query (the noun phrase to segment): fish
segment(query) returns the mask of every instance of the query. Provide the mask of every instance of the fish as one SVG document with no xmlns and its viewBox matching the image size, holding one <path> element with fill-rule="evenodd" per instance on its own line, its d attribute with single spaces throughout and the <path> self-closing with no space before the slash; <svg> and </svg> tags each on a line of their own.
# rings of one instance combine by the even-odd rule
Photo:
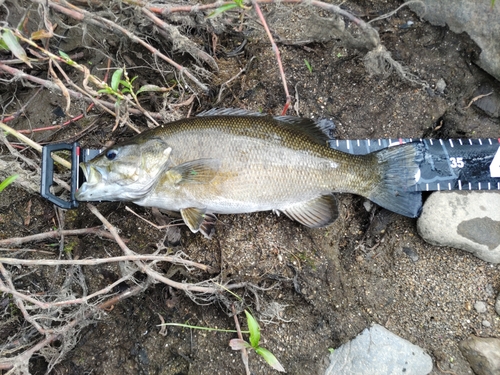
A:
<svg viewBox="0 0 500 375">
<path fill-rule="evenodd" d="M 335 193 L 348 193 L 360 195 L 387 209 L 408 217 L 417 217 L 422 207 L 421 194 L 412 189 L 418 179 L 420 154 L 419 144 L 408 143 L 365 155 L 352 155 L 328 147 L 332 128 L 328 122 L 290 116 L 273 116 L 239 109 L 213 109 L 194 117 L 182 119 L 150 129 L 106 149 L 93 159 L 80 165 L 86 180 L 74 195 L 78 201 L 129 201 L 138 205 L 180 212 L 182 219 L 192 232 L 200 232 L 209 239 L 214 232 L 215 214 L 238 214 L 272 210 L 278 214 L 282 213 L 308 227 L 317 228 L 331 225 L 338 216 L 338 205 Z"/>
</svg>

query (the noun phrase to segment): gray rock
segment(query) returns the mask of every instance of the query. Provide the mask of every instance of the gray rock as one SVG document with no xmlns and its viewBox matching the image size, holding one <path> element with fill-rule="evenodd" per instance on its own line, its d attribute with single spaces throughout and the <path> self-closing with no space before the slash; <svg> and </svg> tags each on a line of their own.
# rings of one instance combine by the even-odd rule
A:
<svg viewBox="0 0 500 375">
<path fill-rule="evenodd" d="M 472 97 L 478 99 L 474 101 L 473 105 L 483 111 L 491 117 L 500 117 L 500 94 L 492 87 L 488 84 L 482 84 L 478 89 L 474 91 Z"/>
<path fill-rule="evenodd" d="M 496 375 L 500 374 L 500 339 L 494 338 L 483 338 L 472 335 L 469 338 L 459 343 L 459 347 L 463 355 L 468 361 L 476 375 Z"/>
<path fill-rule="evenodd" d="M 496 299 L 495 308 L 496 313 L 499 315 L 500 315 L 500 293 L 499 293 Z"/>
<path fill-rule="evenodd" d="M 403 247 L 402 249 L 405 254 L 414 262 L 416 262 L 419 260 L 419 256 L 417 252 L 413 249 L 409 247 Z"/>
<path fill-rule="evenodd" d="M 334 351 L 330 356 L 330 364 L 324 375 L 390 375 L 394 374 L 417 375 L 424 375 L 430 373 L 433 367 L 432 360 L 429 355 L 425 353 L 423 349 L 392 333 L 380 325 L 375 324 L 371 327 L 366 329 L 359 335 L 355 338 Z"/>
<path fill-rule="evenodd" d="M 482 260 L 494 263 L 500 263 L 500 191 L 446 192 L 434 192 L 425 203 L 420 217 L 417 223 L 417 229 L 422 238 L 433 245 L 442 246 L 449 246 L 470 252 Z"/>
<path fill-rule="evenodd" d="M 482 50 L 478 63 L 483 69 L 500 81 L 500 59 L 497 58 L 500 54 L 500 7 L 497 0 L 495 5 L 491 8 L 491 1 L 482 1 L 460 0 L 447 1 L 423 0 L 426 10 L 421 4 L 415 3 L 410 5 L 410 8 L 433 25 L 443 26 L 447 25 L 453 32 L 458 33 L 466 32 Z"/>
<path fill-rule="evenodd" d="M 485 313 L 487 310 L 487 306 L 485 302 L 481 301 L 476 301 L 476 303 L 474 305 L 475 310 L 479 313 Z"/>
</svg>

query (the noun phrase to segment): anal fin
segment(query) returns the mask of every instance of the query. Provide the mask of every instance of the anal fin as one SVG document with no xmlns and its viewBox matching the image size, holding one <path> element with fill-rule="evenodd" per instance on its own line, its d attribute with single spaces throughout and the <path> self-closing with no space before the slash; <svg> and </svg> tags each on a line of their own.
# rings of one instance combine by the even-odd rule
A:
<svg viewBox="0 0 500 375">
<path fill-rule="evenodd" d="M 337 199 L 331 194 L 317 197 L 311 200 L 297 203 L 288 207 L 284 210 L 282 210 L 288 217 L 299 222 L 308 227 L 315 228 L 327 226 L 335 221 L 338 216 L 338 210 Z"/>
</svg>

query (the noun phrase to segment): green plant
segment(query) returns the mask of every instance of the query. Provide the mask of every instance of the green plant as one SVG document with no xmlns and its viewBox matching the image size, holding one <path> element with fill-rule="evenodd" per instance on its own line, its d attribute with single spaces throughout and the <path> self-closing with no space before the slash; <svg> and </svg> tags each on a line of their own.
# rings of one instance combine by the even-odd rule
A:
<svg viewBox="0 0 500 375">
<path fill-rule="evenodd" d="M 240 350 L 244 348 L 250 349 L 254 349 L 256 353 L 262 357 L 269 365 L 278 371 L 285 372 L 284 368 L 277 359 L 268 349 L 264 348 L 259 345 L 260 341 L 260 328 L 256 319 L 246 310 L 245 311 L 246 317 L 249 330 L 249 342 L 241 339 L 233 339 L 230 341 L 230 345 L 233 350 Z"/>
<path fill-rule="evenodd" d="M 308 60 L 304 59 L 304 62 L 307 68 L 312 75 L 312 67 Z"/>
<path fill-rule="evenodd" d="M 223 5 L 217 8 L 206 17 L 208 18 L 212 18 L 222 13 L 234 8 L 238 7 L 243 9 L 247 9 L 244 5 L 244 0 L 233 0 L 233 2 L 228 4 Z"/>
<path fill-rule="evenodd" d="M 256 353 L 262 357 L 273 368 L 281 372 L 285 372 L 284 368 L 272 353 L 259 345 L 260 341 L 260 328 L 257 321 L 249 312 L 245 310 L 248 328 L 248 331 L 238 331 L 241 333 L 249 334 L 249 342 L 241 339 L 232 339 L 229 344 L 233 350 L 241 350 L 245 348 L 250 349 L 254 349 Z M 161 326 L 177 326 L 187 328 L 202 330 L 214 331 L 228 333 L 237 333 L 237 330 L 218 329 L 214 328 L 178 323 L 165 323 Z"/>
<path fill-rule="evenodd" d="M 0 50 L 8 50 L 19 59 L 25 63 L 29 66 L 32 67 L 30 63 L 29 59 L 24 49 L 20 44 L 18 39 L 10 29 L 3 28 L 0 38 Z"/>
<path fill-rule="evenodd" d="M 0 192 L 1 192 L 15 180 L 20 176 L 16 174 L 17 175 L 12 175 L 8 177 L 3 181 L 0 184 Z"/>
</svg>

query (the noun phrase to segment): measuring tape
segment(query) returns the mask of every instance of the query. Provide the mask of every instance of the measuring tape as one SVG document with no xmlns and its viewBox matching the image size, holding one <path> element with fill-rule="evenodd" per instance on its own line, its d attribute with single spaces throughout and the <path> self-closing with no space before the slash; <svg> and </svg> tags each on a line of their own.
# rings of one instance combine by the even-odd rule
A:
<svg viewBox="0 0 500 375">
<path fill-rule="evenodd" d="M 420 163 L 420 171 L 414 188 L 416 192 L 448 190 L 500 190 L 500 138 L 496 139 L 489 138 L 479 139 L 406 139 L 346 140 L 329 140 L 329 147 L 350 154 L 362 155 L 374 152 L 390 147 L 407 143 L 416 142 L 423 145 L 422 159 Z M 78 202 L 75 198 L 75 193 L 84 181 L 84 177 L 79 168 L 79 163 L 88 161 L 99 154 L 102 150 L 94 149 L 83 149 L 76 143 L 71 144 L 55 144 L 43 147 L 42 156 L 42 170 L 41 195 L 61 208 L 69 209 L 78 207 Z M 54 171 L 54 162 L 50 153 L 63 150 L 70 151 L 72 163 L 70 199 L 66 201 L 50 192 L 50 188 L 53 183 Z"/>
<path fill-rule="evenodd" d="M 412 142 L 417 142 L 424 145 L 424 158 L 420 164 L 420 173 L 414 189 L 418 191 L 465 190 L 500 190 L 500 138 L 496 139 L 489 138 L 481 139 L 403 139 L 352 140 L 330 140 L 330 147 L 347 153 L 361 155 L 366 154 L 390 147 Z"/>
</svg>

